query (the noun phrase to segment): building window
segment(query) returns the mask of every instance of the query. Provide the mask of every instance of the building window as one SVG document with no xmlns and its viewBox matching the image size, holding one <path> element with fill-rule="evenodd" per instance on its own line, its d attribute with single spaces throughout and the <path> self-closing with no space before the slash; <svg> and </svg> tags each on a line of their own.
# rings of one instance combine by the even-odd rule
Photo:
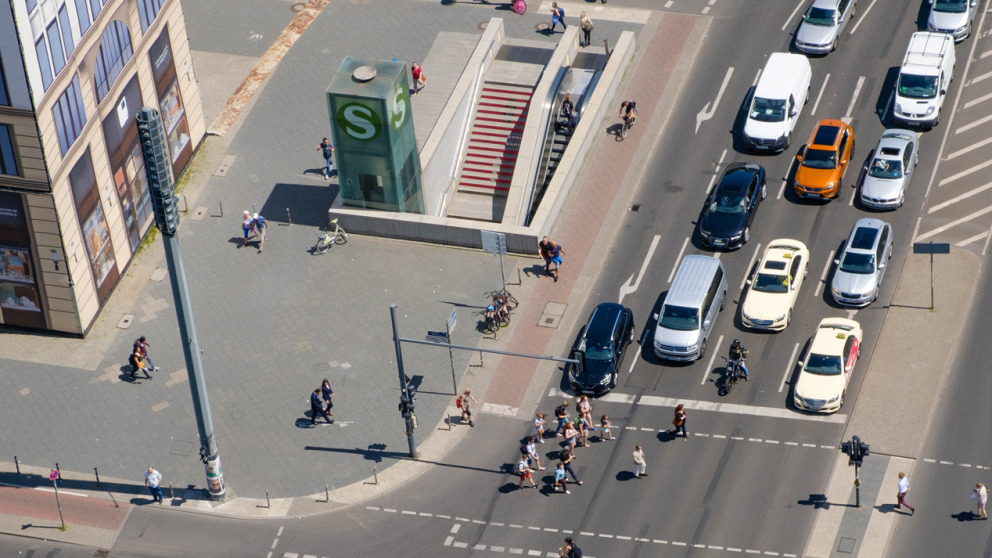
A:
<svg viewBox="0 0 992 558">
<path fill-rule="evenodd" d="M 62 94 L 52 109 L 62 155 L 64 156 L 82 132 L 82 128 L 87 123 L 79 85 L 78 75 L 76 75 L 71 83 Z"/>
<path fill-rule="evenodd" d="M 47 48 L 43 37 L 36 42 L 36 52 L 42 76 L 43 86 L 46 91 L 51 84 L 53 79 L 51 67 Z"/>
<path fill-rule="evenodd" d="M 31 26 L 34 31 L 36 40 L 35 44 L 39 67 L 41 72 L 43 85 L 46 90 L 51 85 L 53 78 L 59 74 L 64 67 L 74 48 L 74 39 L 69 21 L 68 9 L 62 1 L 56 13 L 54 0 L 43 0 L 40 4 L 36 2 L 28 2 L 29 13 L 34 12 L 31 18 Z"/>
<path fill-rule="evenodd" d="M 161 9 L 166 0 L 138 0 L 139 13 L 143 32 L 147 30 Z"/>
<path fill-rule="evenodd" d="M 118 20 L 114 20 L 104 32 L 96 63 L 95 74 L 95 79 L 97 91 L 97 99 L 99 103 L 109 92 L 110 88 L 123 69 L 124 65 L 133 55 L 133 50 L 127 25 Z"/>
<path fill-rule="evenodd" d="M 100 12 L 103 5 L 108 0 L 74 0 L 79 24 L 80 36 L 82 36 L 96 19 Z"/>
<path fill-rule="evenodd" d="M 14 150 L 13 135 L 10 125 L 0 125 L 0 174 L 17 176 L 18 174 Z"/>
<path fill-rule="evenodd" d="M 4 69 L 3 67 L 2 58 L 0 58 L 0 105 L 10 106 L 11 104 L 8 95 Z"/>
</svg>

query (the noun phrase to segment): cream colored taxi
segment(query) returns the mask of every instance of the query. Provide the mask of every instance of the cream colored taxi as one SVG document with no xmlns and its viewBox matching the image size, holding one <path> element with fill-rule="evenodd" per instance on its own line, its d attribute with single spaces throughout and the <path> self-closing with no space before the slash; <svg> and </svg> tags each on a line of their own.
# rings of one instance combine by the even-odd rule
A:
<svg viewBox="0 0 992 558">
<path fill-rule="evenodd" d="M 794 403 L 798 409 L 815 412 L 831 413 L 840 409 L 844 401 L 847 386 L 859 356 L 862 337 L 862 328 L 858 322 L 842 318 L 825 318 L 820 323 L 811 341 L 794 388 Z"/>
<path fill-rule="evenodd" d="M 809 251 L 806 245 L 798 240 L 788 239 L 776 239 L 769 244 L 755 269 L 754 275 L 747 282 L 749 286 L 741 311 L 741 319 L 744 326 L 753 329 L 779 331 L 783 330 L 791 323 L 792 311 L 801 287 L 808 272 Z"/>
</svg>

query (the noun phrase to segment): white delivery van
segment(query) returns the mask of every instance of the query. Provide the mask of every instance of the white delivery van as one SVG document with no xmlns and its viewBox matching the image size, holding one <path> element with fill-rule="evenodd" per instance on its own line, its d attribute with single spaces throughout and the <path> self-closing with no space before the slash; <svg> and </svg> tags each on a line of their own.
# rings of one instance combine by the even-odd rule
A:
<svg viewBox="0 0 992 558">
<path fill-rule="evenodd" d="M 792 132 L 795 127 L 801 108 L 808 101 L 812 71 L 810 63 L 806 57 L 798 54 L 780 53 L 772 53 L 763 70 L 754 91 L 748 111 L 748 115 L 743 132 L 743 140 L 752 149 L 760 151 L 780 152 L 789 147 Z"/>
<path fill-rule="evenodd" d="M 917 32 L 912 35 L 896 82 L 893 115 L 897 120 L 908 125 L 917 125 L 929 127 L 936 126 L 939 121 L 941 108 L 951 80 L 955 63 L 954 40 L 950 34 L 929 32 Z"/>
</svg>

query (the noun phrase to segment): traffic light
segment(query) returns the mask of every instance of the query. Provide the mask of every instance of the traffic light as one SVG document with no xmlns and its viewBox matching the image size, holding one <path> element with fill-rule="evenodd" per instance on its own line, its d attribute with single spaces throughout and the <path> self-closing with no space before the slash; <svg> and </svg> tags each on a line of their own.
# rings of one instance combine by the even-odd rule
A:
<svg viewBox="0 0 992 558">
<path fill-rule="evenodd" d="M 415 401 L 416 396 L 418 387 L 416 382 L 412 381 L 408 376 L 407 378 L 406 389 L 409 399 L 411 403 Z"/>
<path fill-rule="evenodd" d="M 858 443 L 859 447 L 859 465 L 861 464 L 861 460 L 869 455 L 869 445 L 863 442 L 859 441 Z"/>
<path fill-rule="evenodd" d="M 842 452 L 849 456 L 849 466 L 854 464 L 854 456 L 852 452 L 852 442 L 842 442 L 841 447 Z"/>
</svg>

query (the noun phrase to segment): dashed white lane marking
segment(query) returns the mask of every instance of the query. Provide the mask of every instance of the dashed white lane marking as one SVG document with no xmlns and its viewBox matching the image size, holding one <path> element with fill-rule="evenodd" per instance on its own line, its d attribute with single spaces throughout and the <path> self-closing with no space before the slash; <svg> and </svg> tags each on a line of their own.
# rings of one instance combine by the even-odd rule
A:
<svg viewBox="0 0 992 558">
<path fill-rule="evenodd" d="M 816 113 L 817 108 L 819 104 L 828 82 L 831 74 L 827 73 L 822 84 L 817 96 L 816 100 L 810 114 L 812 115 Z"/>
<path fill-rule="evenodd" d="M 961 224 L 979 217 L 992 211 L 992 206 L 989 206 L 971 214 L 956 220 L 925 233 L 920 234 L 915 240 L 915 242 L 921 242 L 926 239 L 930 238 L 945 231 Z M 988 163 L 992 164 L 992 160 Z"/>
<path fill-rule="evenodd" d="M 755 87 L 758 81 L 763 70 L 763 68 L 759 68 L 752 82 L 751 87 Z"/>
<path fill-rule="evenodd" d="M 973 121 L 968 124 L 961 126 L 955 130 L 955 134 L 959 134 L 967 131 L 971 129 L 976 127 L 981 126 L 992 120 L 992 115 L 990 115 L 974 121 Z"/>
<path fill-rule="evenodd" d="M 671 283 L 673 279 L 675 273 L 681 260 L 687 245 L 690 239 L 689 237 L 686 237 L 683 243 L 674 265 L 670 274 L 667 280 L 668 283 Z"/>
<path fill-rule="evenodd" d="M 944 160 L 950 160 L 970 152 L 974 150 L 982 147 L 992 142 L 992 137 L 986 139 L 970 145 L 946 156 Z"/>
<path fill-rule="evenodd" d="M 669 0 L 665 3 L 664 8 L 666 9 L 670 8 L 674 3 L 674 1 L 673 0 Z"/>
<path fill-rule="evenodd" d="M 743 291 L 748 279 L 750 278 L 750 275 L 761 248 L 762 244 L 758 243 L 749 262 L 745 273 L 739 289 Z"/>
<path fill-rule="evenodd" d="M 777 200 L 782 198 L 784 194 L 787 183 L 787 177 L 782 179 L 781 187 L 780 188 L 777 196 L 776 197 Z"/>
<path fill-rule="evenodd" d="M 831 250 L 829 254 L 823 271 L 821 275 L 820 280 L 814 293 L 814 297 L 817 298 L 819 297 L 821 291 L 825 284 L 826 277 L 832 264 L 834 258 L 835 250 Z"/>
<path fill-rule="evenodd" d="M 969 238 L 963 240 L 956 243 L 955 244 L 956 247 L 963 247 L 973 242 L 984 239 L 989 235 L 989 231 L 985 231 Z"/>
<path fill-rule="evenodd" d="M 938 182 L 938 188 L 951 182 L 979 171 L 991 165 L 992 165 L 992 159 L 984 162 L 945 178 Z"/>
<path fill-rule="evenodd" d="M 717 355 L 720 354 L 720 348 L 724 339 L 724 335 L 721 334 L 718 339 L 715 347 L 713 347 L 711 356 L 706 368 L 704 368 L 704 374 L 701 382 L 701 386 L 705 384 L 709 378 L 710 374 L 713 369 L 714 362 Z"/>
<path fill-rule="evenodd" d="M 785 31 L 787 27 L 791 24 L 795 24 L 795 17 L 801 7 L 802 7 L 806 4 L 805 0 L 799 2 L 796 6 L 793 11 L 786 20 L 781 28 L 782 31 Z"/>
<path fill-rule="evenodd" d="M 709 194 L 714 184 L 719 173 L 719 170 L 722 165 L 727 153 L 725 148 L 722 153 L 718 162 L 714 166 L 714 171 L 706 191 L 708 195 Z"/>
<path fill-rule="evenodd" d="M 967 85 L 973 85 L 978 83 L 986 79 L 992 78 L 992 72 L 988 72 L 972 79 L 967 82 Z"/>
<path fill-rule="evenodd" d="M 969 108 L 972 106 L 979 104 L 992 98 L 992 93 L 990 93 L 977 98 L 964 104 L 963 107 L 965 109 Z"/>
<path fill-rule="evenodd" d="M 859 76 L 857 83 L 847 110 L 845 114 L 845 118 L 850 119 L 855 105 L 859 96 L 865 81 L 867 77 L 863 76 Z M 846 122 L 850 125 L 850 120 Z"/>
<path fill-rule="evenodd" d="M 781 383 L 777 392 L 781 393 L 782 392 L 787 381 L 794 369 L 796 364 L 796 360 L 795 360 L 800 344 L 797 342 L 795 345 L 791 355 Z"/>
<path fill-rule="evenodd" d="M 853 34 L 857 30 L 861 23 L 866 17 L 866 16 L 875 4 L 876 4 L 877 0 L 873 0 L 864 11 L 863 11 L 858 19 L 852 27 L 849 34 Z"/>
<path fill-rule="evenodd" d="M 987 57 L 992 56 L 992 50 L 990 50 L 982 53 L 979 57 L 981 59 L 983 59 Z"/>
</svg>

